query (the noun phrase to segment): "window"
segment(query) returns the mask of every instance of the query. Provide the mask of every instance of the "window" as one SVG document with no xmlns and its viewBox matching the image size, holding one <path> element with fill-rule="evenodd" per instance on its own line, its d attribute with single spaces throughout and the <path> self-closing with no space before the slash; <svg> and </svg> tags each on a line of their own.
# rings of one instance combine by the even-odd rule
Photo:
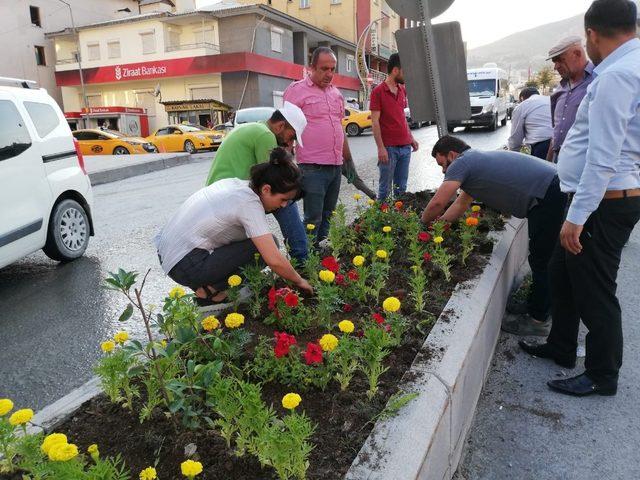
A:
<svg viewBox="0 0 640 480">
<path fill-rule="evenodd" d="M 180 32 L 174 30 L 170 30 L 168 33 L 168 45 L 173 49 L 178 49 L 176 48 L 180 46 Z"/>
<path fill-rule="evenodd" d="M 35 49 L 36 63 L 38 65 L 42 66 L 46 66 L 45 53 L 44 47 L 42 46 L 35 46 L 34 49 Z"/>
<path fill-rule="evenodd" d="M 331 4 L 334 5 L 341 4 L 342 2 L 342 0 L 331 0 Z"/>
<path fill-rule="evenodd" d="M 142 54 L 150 54 L 155 53 L 156 49 L 155 31 L 151 31 L 147 32 L 140 33 L 142 44 Z"/>
<path fill-rule="evenodd" d="M 100 46 L 98 42 L 87 43 L 88 55 L 88 59 L 89 61 L 93 61 L 100 60 Z"/>
<path fill-rule="evenodd" d="M 309 8 L 310 6 L 310 0 L 300 0 L 300 8 Z"/>
<path fill-rule="evenodd" d="M 87 102 L 89 107 L 99 107 L 103 106 L 102 101 L 102 94 L 88 94 L 87 97 Z M 81 104 L 84 105 L 83 101 Z"/>
<path fill-rule="evenodd" d="M 41 25 L 40 12 L 40 8 L 35 6 L 31 6 L 29 7 L 31 20 L 32 25 L 40 27 L 43 25 Z"/>
<path fill-rule="evenodd" d="M 201 29 L 194 30 L 194 35 L 196 44 L 202 45 L 203 44 L 214 44 L 214 31 L 213 27 L 204 27 L 204 29 L 200 28 Z"/>
<path fill-rule="evenodd" d="M 31 139 L 20 114 L 12 102 L 5 100 L 0 100 L 0 161 L 8 159 L 19 155 L 28 149 L 31 145 Z"/>
<path fill-rule="evenodd" d="M 51 132 L 60 124 L 58 116 L 55 110 L 48 104 L 36 102 L 24 102 L 24 105 L 34 125 L 39 136 L 44 139 Z"/>
<path fill-rule="evenodd" d="M 346 71 L 348 72 L 352 72 L 354 71 L 355 57 L 352 55 L 347 55 L 346 58 Z"/>
<path fill-rule="evenodd" d="M 278 52 L 282 52 L 282 42 L 283 30 L 276 27 L 271 27 L 271 47 L 272 51 Z"/>
<path fill-rule="evenodd" d="M 121 54 L 120 41 L 118 40 L 107 41 L 108 53 L 108 58 L 121 58 Z"/>
</svg>

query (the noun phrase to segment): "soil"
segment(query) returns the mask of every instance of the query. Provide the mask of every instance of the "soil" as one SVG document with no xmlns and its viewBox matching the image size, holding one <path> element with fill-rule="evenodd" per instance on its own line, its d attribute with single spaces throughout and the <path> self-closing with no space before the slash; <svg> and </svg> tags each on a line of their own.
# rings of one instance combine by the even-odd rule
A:
<svg viewBox="0 0 640 480">
<path fill-rule="evenodd" d="M 142 469 L 155 464 L 161 480 L 180 479 L 180 463 L 186 459 L 185 448 L 191 444 L 197 445 L 197 454 L 191 458 L 201 460 L 205 468 L 197 480 L 248 480 L 277 478 L 270 469 L 263 469 L 253 455 L 237 457 L 216 432 L 205 428 L 195 431 L 179 428 L 176 432 L 172 422 L 158 409 L 152 419 L 141 424 L 136 414 L 110 402 L 103 394 L 86 403 L 72 416 L 54 430 L 63 433 L 84 452 L 90 444 L 97 443 L 102 456 L 121 454 L 134 479 Z M 346 473 L 374 425 L 376 415 L 381 412 L 390 396 L 398 391 L 404 382 L 411 382 L 411 377 L 402 378 L 413 362 L 431 328 L 412 328 L 407 331 L 403 344 L 391 352 L 386 363 L 390 369 L 381 377 L 379 393 L 370 402 L 365 395 L 368 385 L 365 377 L 358 372 L 346 392 L 341 392 L 336 382 L 331 382 L 325 391 L 311 389 L 303 392 L 303 410 L 318 427 L 311 440 L 315 447 L 311 454 L 307 478 L 315 480 L 339 479 Z M 480 247 L 470 255 L 465 266 L 456 262 L 451 270 L 452 280 L 447 283 L 441 274 L 430 275 L 427 299 L 427 312 L 420 314 L 402 309 L 414 326 L 428 314 L 439 317 L 457 283 L 471 279 L 481 272 L 492 249 L 492 242 L 486 238 L 487 231 L 502 229 L 503 221 L 497 213 L 482 209 L 481 235 Z M 292 389 L 276 384 L 265 384 L 263 388 L 263 400 L 268 404 L 272 404 L 279 415 L 285 414 L 280 402 L 283 395 Z M 381 299 L 391 294 L 402 297 L 406 287 L 398 269 L 391 270 L 387 290 L 382 292 Z M 415 194 L 408 194 L 401 198 L 405 205 L 421 211 L 431 196 L 428 191 Z M 273 336 L 274 327 L 255 321 L 247 321 L 244 326 L 255 335 L 250 349 L 254 346 L 259 335 Z M 353 312 L 341 315 L 345 318 L 359 318 L 375 311 L 366 305 L 354 305 Z M 312 329 L 297 337 L 299 345 L 306 345 L 307 340 L 317 340 L 324 331 Z M 392 265 L 409 266 L 406 256 L 398 247 L 392 258 Z M 419 361 L 424 362 L 431 356 L 431 352 L 421 351 Z M 19 480 L 21 476 L 10 477 L 0 475 L 2 479 Z M 379 458 L 370 458 L 371 463 L 376 463 Z M 445 312 L 444 319 L 454 312 Z"/>
</svg>

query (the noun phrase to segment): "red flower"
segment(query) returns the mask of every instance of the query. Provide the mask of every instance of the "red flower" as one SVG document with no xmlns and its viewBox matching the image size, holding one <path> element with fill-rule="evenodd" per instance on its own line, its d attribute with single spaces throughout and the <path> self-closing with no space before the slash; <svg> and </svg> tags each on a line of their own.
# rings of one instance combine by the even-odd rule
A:
<svg viewBox="0 0 640 480">
<path fill-rule="evenodd" d="M 284 297 L 284 301 L 287 306 L 292 308 L 298 306 L 299 300 L 298 295 L 293 292 L 288 292 Z"/>
<path fill-rule="evenodd" d="M 275 287 L 272 286 L 268 293 L 268 306 L 269 310 L 273 311 L 275 309 L 276 305 L 277 296 Z"/>
<path fill-rule="evenodd" d="M 333 273 L 337 273 L 339 270 L 340 266 L 335 257 L 331 256 L 328 256 L 323 259 L 321 264 L 325 268 L 333 272 Z"/>
<path fill-rule="evenodd" d="M 386 326 L 385 324 L 385 328 L 386 332 L 390 332 L 391 330 L 391 325 L 387 324 Z"/>
<path fill-rule="evenodd" d="M 470 217 L 479 218 L 480 214 L 480 212 L 472 212 Z"/>
<path fill-rule="evenodd" d="M 340 274 L 336 274 L 335 279 L 335 284 L 340 286 L 344 286 L 345 284 L 345 279 L 344 275 Z"/>
<path fill-rule="evenodd" d="M 275 331 L 274 334 L 276 340 L 276 344 L 274 348 L 274 353 L 276 358 L 280 358 L 288 354 L 291 346 L 297 344 L 295 337 L 284 332 L 279 332 Z"/>
<path fill-rule="evenodd" d="M 445 223 L 443 229 L 445 231 L 449 231 L 451 227 L 450 223 Z"/>
<path fill-rule="evenodd" d="M 352 305 L 348 304 L 344 304 L 342 308 L 342 311 L 345 313 L 351 312 L 353 308 Z"/>
<path fill-rule="evenodd" d="M 403 202 L 401 201 L 396 201 L 394 205 L 394 206 L 397 211 L 399 211 L 401 210 L 403 206 Z"/>
<path fill-rule="evenodd" d="M 322 350 L 318 344 L 314 343 L 307 343 L 307 347 L 304 355 L 305 361 L 307 365 L 312 365 L 317 363 L 321 363 L 323 361 Z"/>
<path fill-rule="evenodd" d="M 427 262 L 431 261 L 432 257 L 430 253 L 426 252 L 423 254 L 423 258 L 425 262 Z"/>
<path fill-rule="evenodd" d="M 350 270 L 347 274 L 349 279 L 352 281 L 356 281 L 360 278 L 359 277 L 358 273 L 354 270 Z"/>
<path fill-rule="evenodd" d="M 387 203 L 383 203 L 380 207 L 380 209 L 381 211 L 387 213 L 389 209 L 389 205 Z"/>
<path fill-rule="evenodd" d="M 374 313 L 373 315 L 372 313 L 372 317 L 376 323 L 381 324 L 385 323 L 385 319 L 383 315 L 379 313 Z"/>
<path fill-rule="evenodd" d="M 429 241 L 431 239 L 431 235 L 427 232 L 420 232 L 418 235 L 418 240 L 425 243 Z"/>
</svg>

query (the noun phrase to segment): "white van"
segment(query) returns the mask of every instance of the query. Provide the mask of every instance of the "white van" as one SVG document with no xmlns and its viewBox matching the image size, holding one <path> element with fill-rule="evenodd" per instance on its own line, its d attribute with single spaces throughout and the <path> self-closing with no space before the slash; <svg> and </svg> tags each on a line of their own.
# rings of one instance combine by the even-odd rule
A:
<svg viewBox="0 0 640 480">
<path fill-rule="evenodd" d="M 482 126 L 494 131 L 500 126 L 505 126 L 507 122 L 508 82 L 508 76 L 506 72 L 493 64 L 489 64 L 482 68 L 467 70 L 471 110 L 471 118 L 448 122 L 448 128 L 450 132 L 456 127 L 460 126 L 471 127 Z"/>
<path fill-rule="evenodd" d="M 84 167 L 83 157 L 62 112 L 52 97 L 43 89 L 35 88 L 35 82 L 0 77 L 0 268 L 40 249 L 49 257 L 58 261 L 71 261 L 83 255 L 94 232 L 91 209 L 93 199 L 90 181 Z"/>
</svg>

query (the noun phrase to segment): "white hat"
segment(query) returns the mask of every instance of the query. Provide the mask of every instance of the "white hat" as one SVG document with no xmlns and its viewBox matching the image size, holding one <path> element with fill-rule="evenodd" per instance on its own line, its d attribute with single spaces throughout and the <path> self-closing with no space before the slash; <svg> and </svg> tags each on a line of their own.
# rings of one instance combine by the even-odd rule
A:
<svg viewBox="0 0 640 480">
<path fill-rule="evenodd" d="M 549 50 L 547 60 L 550 60 L 569 50 L 573 45 L 582 45 L 582 37 L 575 35 L 565 37 L 561 40 Z"/>
<path fill-rule="evenodd" d="M 280 113 L 284 116 L 286 120 L 294 129 L 296 133 L 296 140 L 299 145 L 303 147 L 302 138 L 304 130 L 307 124 L 307 120 L 302 110 L 297 106 L 285 100 L 283 107 L 279 109 Z"/>
</svg>

